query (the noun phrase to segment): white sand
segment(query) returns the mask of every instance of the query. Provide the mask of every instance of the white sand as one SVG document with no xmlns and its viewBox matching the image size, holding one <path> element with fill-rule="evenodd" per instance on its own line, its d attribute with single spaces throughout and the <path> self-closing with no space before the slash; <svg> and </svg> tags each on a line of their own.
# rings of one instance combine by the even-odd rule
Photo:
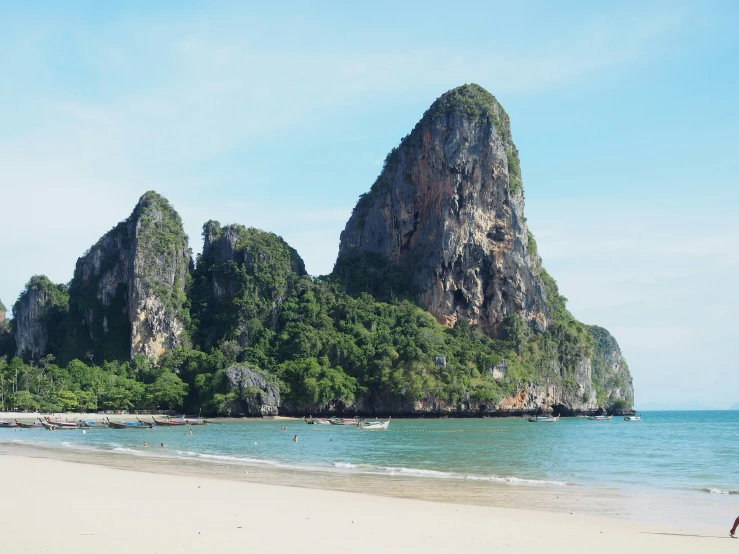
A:
<svg viewBox="0 0 739 554">
<path fill-rule="evenodd" d="M 380 497 L 361 494 L 239 482 L 184 476 L 144 473 L 55 460 L 2 455 L 0 465 L 3 477 L 0 525 L 0 553 L 89 554 L 96 553 L 146 554 L 246 552 L 311 553 L 341 552 L 382 554 L 391 553 L 521 552 L 572 553 L 698 553 L 737 552 L 739 544 L 726 536 L 684 535 L 666 528 L 649 528 L 616 519 Z"/>
</svg>

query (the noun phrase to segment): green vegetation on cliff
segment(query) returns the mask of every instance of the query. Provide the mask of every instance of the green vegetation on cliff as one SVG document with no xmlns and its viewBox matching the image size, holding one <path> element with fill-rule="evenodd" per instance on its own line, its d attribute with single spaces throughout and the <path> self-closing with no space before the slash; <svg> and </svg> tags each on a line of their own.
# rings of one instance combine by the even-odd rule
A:
<svg viewBox="0 0 739 554">
<path fill-rule="evenodd" d="M 276 235 L 240 225 L 230 225 L 223 227 L 217 221 L 210 221 L 203 226 L 204 250 L 193 273 L 189 290 L 192 318 L 192 333 L 195 340 L 203 349 L 210 349 L 223 340 L 236 340 L 242 346 L 258 341 L 266 329 L 275 329 L 279 306 L 292 288 L 297 277 L 306 273 L 302 259 L 284 240 Z"/>
<path fill-rule="evenodd" d="M 4 313 L 8 310 L 6 310 L 6 306 L 3 303 L 1 299 L 0 301 L 0 313 Z"/>
</svg>

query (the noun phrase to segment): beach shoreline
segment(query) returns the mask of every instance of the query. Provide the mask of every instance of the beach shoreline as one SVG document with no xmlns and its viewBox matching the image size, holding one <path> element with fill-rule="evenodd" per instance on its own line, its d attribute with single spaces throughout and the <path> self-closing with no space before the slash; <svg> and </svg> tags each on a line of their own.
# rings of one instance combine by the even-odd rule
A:
<svg viewBox="0 0 739 554">
<path fill-rule="evenodd" d="M 555 554 L 577 551 L 622 552 L 625 547 L 637 552 L 667 553 L 724 552 L 736 546 L 726 534 L 686 531 L 667 524 L 656 525 L 619 518 L 506 507 L 498 507 L 416 499 L 272 483 L 265 484 L 182 471 L 183 464 L 160 463 L 157 471 L 134 469 L 135 463 L 119 463 L 122 467 L 107 467 L 79 459 L 74 461 L 32 456 L 19 450 L 11 455 L 4 448 L 0 460 L 3 473 L 16 477 L 6 483 L 6 509 L 0 524 L 0 552 L 40 552 L 91 554 L 95 552 L 212 552 L 236 546 L 252 549 L 299 549 L 303 552 L 324 552 L 327 548 L 350 549 L 354 552 L 452 552 L 464 549 L 507 550 L 544 549 Z M 149 512 L 132 531 L 130 524 L 131 513 Z"/>
</svg>

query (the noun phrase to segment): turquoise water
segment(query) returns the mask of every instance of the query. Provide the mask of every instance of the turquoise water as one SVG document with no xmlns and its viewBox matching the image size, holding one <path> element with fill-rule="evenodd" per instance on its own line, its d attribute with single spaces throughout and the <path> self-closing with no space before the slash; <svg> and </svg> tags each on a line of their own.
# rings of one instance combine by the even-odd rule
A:
<svg viewBox="0 0 739 554">
<path fill-rule="evenodd" d="M 720 494 L 739 494 L 739 411 L 706 411 L 702 412 L 644 412 L 640 422 L 624 422 L 621 417 L 605 422 L 568 418 L 553 424 L 532 424 L 523 419 L 393 420 L 388 431 L 361 432 L 352 427 L 307 425 L 300 421 L 249 420 L 194 427 L 192 437 L 183 428 L 161 427 L 150 430 L 91 429 L 86 432 L 0 429 L 0 440 L 83 450 L 90 449 L 137 456 L 174 457 L 233 464 L 254 464 L 392 475 L 415 475 L 426 478 L 463 479 L 517 484 L 522 483 L 550 486 L 589 486 L 636 490 L 678 490 Z"/>
</svg>

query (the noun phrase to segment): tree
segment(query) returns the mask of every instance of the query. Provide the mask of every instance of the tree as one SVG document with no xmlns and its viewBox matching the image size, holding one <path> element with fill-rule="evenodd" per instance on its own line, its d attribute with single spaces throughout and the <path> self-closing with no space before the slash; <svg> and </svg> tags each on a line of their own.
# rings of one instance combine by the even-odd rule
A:
<svg viewBox="0 0 739 554">
<path fill-rule="evenodd" d="M 159 376 L 153 384 L 147 386 L 146 396 L 149 404 L 160 408 L 171 409 L 176 409 L 182 406 L 184 398 L 188 391 L 188 387 L 178 376 L 173 373 L 166 371 Z"/>
<path fill-rule="evenodd" d="M 15 393 L 12 396 L 11 402 L 14 408 L 25 411 L 34 411 L 38 409 L 39 403 L 36 397 L 27 391 L 23 390 Z"/>
<path fill-rule="evenodd" d="M 78 401 L 75 392 L 67 390 L 62 390 L 64 391 L 59 391 L 56 395 L 56 403 L 59 407 L 60 411 L 65 412 L 72 412 L 78 410 Z"/>
</svg>

